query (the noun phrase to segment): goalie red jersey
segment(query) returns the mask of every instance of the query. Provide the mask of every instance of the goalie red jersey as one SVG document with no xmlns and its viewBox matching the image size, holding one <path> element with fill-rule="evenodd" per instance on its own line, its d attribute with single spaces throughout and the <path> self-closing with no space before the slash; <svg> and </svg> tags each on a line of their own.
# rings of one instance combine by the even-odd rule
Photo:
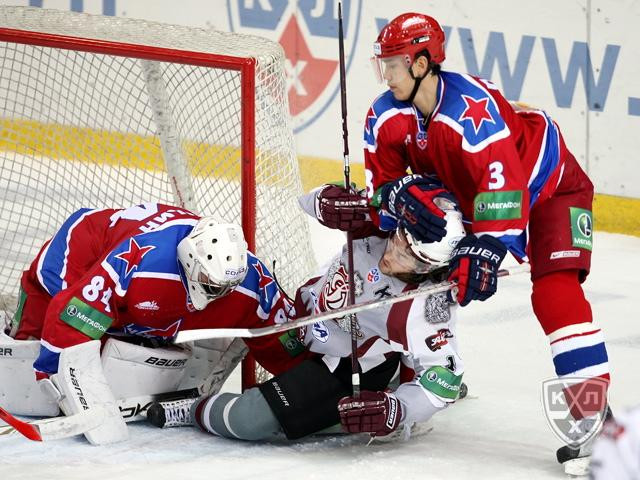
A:
<svg viewBox="0 0 640 480">
<path fill-rule="evenodd" d="M 230 293 L 214 300 L 201 310 L 195 309 L 187 290 L 185 272 L 178 259 L 177 246 L 192 230 L 201 218 L 186 210 L 161 204 L 150 203 L 126 209 L 81 209 L 70 216 L 51 240 L 46 243 L 22 278 L 21 302 L 17 317 L 20 322 L 15 338 L 41 338 L 41 352 L 34 365 L 38 378 L 57 372 L 59 352 L 63 349 L 105 335 L 143 337 L 155 344 L 170 343 L 180 329 L 227 327 L 257 327 L 284 321 L 291 306 L 264 264 L 248 252 L 244 280 Z M 257 360 L 270 371 L 277 372 L 297 361 L 294 357 L 301 352 L 290 350 L 274 336 L 251 339 L 246 342 Z"/>
</svg>

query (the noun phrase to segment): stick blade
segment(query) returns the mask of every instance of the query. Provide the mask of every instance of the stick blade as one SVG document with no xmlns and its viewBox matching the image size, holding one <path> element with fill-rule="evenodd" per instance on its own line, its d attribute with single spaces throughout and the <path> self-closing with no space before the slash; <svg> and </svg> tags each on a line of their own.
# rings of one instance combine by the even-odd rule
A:
<svg viewBox="0 0 640 480">
<path fill-rule="evenodd" d="M 0 419 L 2 420 L 12 427 L 1 432 L 0 434 L 10 434 L 15 431 L 21 434 L 30 440 L 35 441 L 43 441 L 42 436 L 38 425 L 33 425 L 27 422 L 21 421 L 2 408 L 0 406 Z"/>
</svg>

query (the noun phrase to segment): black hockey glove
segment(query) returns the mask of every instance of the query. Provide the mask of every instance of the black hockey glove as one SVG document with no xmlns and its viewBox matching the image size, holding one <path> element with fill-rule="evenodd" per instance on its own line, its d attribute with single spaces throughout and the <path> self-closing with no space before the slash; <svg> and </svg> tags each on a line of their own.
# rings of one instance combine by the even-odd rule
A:
<svg viewBox="0 0 640 480">
<path fill-rule="evenodd" d="M 445 214 L 434 202 L 435 197 L 443 196 L 456 203 L 454 197 L 442 187 L 442 185 L 420 175 L 409 175 L 384 185 L 381 189 L 381 206 L 397 219 L 400 227 L 404 227 L 415 239 L 424 242 L 438 242 L 446 235 L 446 222 L 444 218 Z"/>
<path fill-rule="evenodd" d="M 458 282 L 456 299 L 460 306 L 465 306 L 472 300 L 484 301 L 495 293 L 497 288 L 497 275 L 499 267 L 508 251 L 501 241 L 488 235 L 476 236 L 472 234 L 463 238 L 454 249 L 449 267 L 448 280 Z M 453 291 L 449 290 L 448 294 L 449 300 L 453 302 Z"/>
<path fill-rule="evenodd" d="M 353 189 L 347 189 L 340 185 L 328 184 L 321 187 L 316 193 L 315 206 L 315 214 L 320 223 L 328 228 L 351 232 L 359 229 L 371 222 L 369 212 L 368 200 L 358 192 Z"/>
</svg>

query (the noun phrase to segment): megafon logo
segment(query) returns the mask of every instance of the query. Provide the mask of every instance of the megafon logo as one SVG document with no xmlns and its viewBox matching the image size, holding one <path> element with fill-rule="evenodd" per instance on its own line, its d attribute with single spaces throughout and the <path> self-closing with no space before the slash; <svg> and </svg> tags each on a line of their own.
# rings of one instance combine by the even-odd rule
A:
<svg viewBox="0 0 640 480">
<path fill-rule="evenodd" d="M 314 122 L 327 108 L 339 92 L 338 27 L 338 0 L 228 0 L 228 6 L 230 31 L 262 36 L 279 42 L 284 49 L 288 99 L 295 134 Z M 362 0 L 342 0 L 343 27 L 345 40 L 345 65 L 348 72 L 358 38 Z"/>
</svg>

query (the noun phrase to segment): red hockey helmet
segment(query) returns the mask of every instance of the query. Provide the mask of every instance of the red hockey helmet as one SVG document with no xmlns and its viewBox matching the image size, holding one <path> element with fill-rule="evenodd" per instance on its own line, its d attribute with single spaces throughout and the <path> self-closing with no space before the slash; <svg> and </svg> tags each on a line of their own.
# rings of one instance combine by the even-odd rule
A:
<svg viewBox="0 0 640 480">
<path fill-rule="evenodd" d="M 381 31 L 374 46 L 374 54 L 380 58 L 384 58 L 402 54 L 410 55 L 410 61 L 415 60 L 415 56 L 419 51 L 428 50 L 431 61 L 438 64 L 445 60 L 444 44 L 445 40 L 444 32 L 439 24 L 434 18 L 427 15 L 416 13 L 406 13 L 397 17 L 387 24 Z"/>
</svg>

